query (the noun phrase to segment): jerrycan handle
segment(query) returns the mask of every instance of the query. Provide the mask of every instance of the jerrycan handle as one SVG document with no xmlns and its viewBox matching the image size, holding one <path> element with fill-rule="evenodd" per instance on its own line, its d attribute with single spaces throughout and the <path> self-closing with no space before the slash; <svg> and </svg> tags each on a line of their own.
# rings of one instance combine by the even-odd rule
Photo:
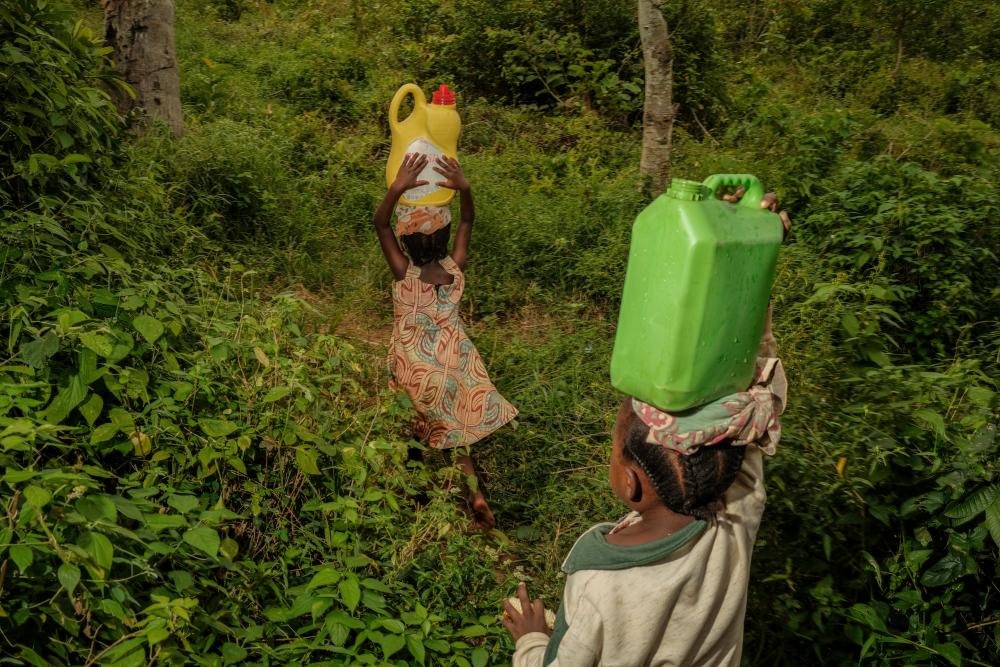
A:
<svg viewBox="0 0 1000 667">
<path fill-rule="evenodd" d="M 399 121 L 398 117 L 399 109 L 404 99 L 409 95 L 413 95 L 414 111 L 421 107 L 426 106 L 426 98 L 421 88 L 414 83 L 404 85 L 397 90 L 391 101 L 389 109 L 389 121 L 391 128 L 395 130 L 403 121 Z"/>
<path fill-rule="evenodd" d="M 745 187 L 745 192 L 738 205 L 748 206 L 754 209 L 758 209 L 764 194 L 763 186 L 755 176 L 748 174 L 714 174 L 704 180 L 703 186 L 711 192 L 712 196 L 716 196 L 719 189 L 723 187 L 734 187 L 741 186 Z"/>
</svg>

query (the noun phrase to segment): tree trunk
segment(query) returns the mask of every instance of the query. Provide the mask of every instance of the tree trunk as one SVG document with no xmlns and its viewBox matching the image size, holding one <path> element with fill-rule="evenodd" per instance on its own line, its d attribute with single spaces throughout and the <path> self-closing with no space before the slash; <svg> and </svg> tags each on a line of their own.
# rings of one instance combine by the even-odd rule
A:
<svg viewBox="0 0 1000 667">
<path fill-rule="evenodd" d="M 136 92 L 134 99 L 123 90 L 112 92 L 119 111 L 124 116 L 137 107 L 142 109 L 147 120 L 162 120 L 176 137 L 182 134 L 184 129 L 180 98 L 179 70 L 176 59 L 174 29 L 174 0 L 106 0 L 105 5 L 105 40 L 113 49 L 116 66 L 125 80 Z"/>
<path fill-rule="evenodd" d="M 671 39 L 662 9 L 663 0 L 638 0 L 638 20 L 643 52 L 645 75 L 645 94 L 643 114 L 643 128 L 640 173 L 645 177 L 650 194 L 655 197 L 665 191 L 669 176 L 672 142 L 672 131 L 676 110 L 672 97 L 672 77 L 673 55 Z"/>
</svg>

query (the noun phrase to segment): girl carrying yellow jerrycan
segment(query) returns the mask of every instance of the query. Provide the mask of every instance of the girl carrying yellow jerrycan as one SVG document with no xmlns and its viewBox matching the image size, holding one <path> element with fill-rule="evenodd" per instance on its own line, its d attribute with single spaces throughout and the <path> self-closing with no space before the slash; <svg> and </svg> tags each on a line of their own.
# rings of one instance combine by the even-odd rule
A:
<svg viewBox="0 0 1000 667">
<path fill-rule="evenodd" d="M 425 169 L 419 175 L 417 180 L 427 181 L 426 184 L 407 190 L 400 199 L 399 203 L 410 206 L 443 206 L 450 203 L 456 191 L 438 185 L 439 175 L 432 170 L 439 156 L 457 158 L 457 145 L 462 123 L 456 110 L 454 93 L 443 83 L 428 102 L 422 90 L 416 84 L 406 84 L 397 91 L 390 104 L 389 112 L 392 146 L 386 166 L 386 185 L 391 185 L 395 180 L 404 156 L 411 153 L 422 154 L 428 157 Z M 413 112 L 401 122 L 398 118 L 400 105 L 409 94 L 413 96 Z"/>
</svg>

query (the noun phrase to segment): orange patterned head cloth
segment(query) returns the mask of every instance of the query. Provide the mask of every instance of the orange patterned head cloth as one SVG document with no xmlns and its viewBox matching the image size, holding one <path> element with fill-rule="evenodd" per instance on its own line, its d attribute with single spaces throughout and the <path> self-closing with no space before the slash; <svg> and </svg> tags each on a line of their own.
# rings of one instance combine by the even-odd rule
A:
<svg viewBox="0 0 1000 667">
<path fill-rule="evenodd" d="M 451 223 L 451 212 L 449 206 L 410 206 L 401 204 L 396 207 L 395 212 L 397 217 L 396 230 L 396 236 L 403 236 L 415 233 L 431 234 L 445 227 Z"/>
</svg>

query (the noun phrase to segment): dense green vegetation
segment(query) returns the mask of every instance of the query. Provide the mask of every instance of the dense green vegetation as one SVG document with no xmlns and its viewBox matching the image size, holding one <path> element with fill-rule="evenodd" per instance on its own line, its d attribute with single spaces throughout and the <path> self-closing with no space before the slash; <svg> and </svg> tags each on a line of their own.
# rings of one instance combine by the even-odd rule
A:
<svg viewBox="0 0 1000 667">
<path fill-rule="evenodd" d="M 2 0 L 0 61 L 0 345 L 0 663 L 33 665 L 252 664 L 505 664 L 512 648 L 497 619 L 501 601 L 521 578 L 556 605 L 562 583 L 557 567 L 577 533 L 622 512 L 605 483 L 609 428 L 618 403 L 606 374 L 632 218 L 645 204 L 638 173 L 642 65 L 632 5 L 608 0 L 501 1 L 179 0 L 177 29 L 187 136 L 129 137 L 102 90 L 116 84 L 106 65 L 97 5 Z M 793 387 L 780 454 L 768 462 L 769 504 L 755 556 L 747 617 L 746 664 L 997 664 L 1000 660 L 1000 485 L 996 438 L 1000 321 L 1000 209 L 993 186 L 1000 174 L 1000 10 L 976 2 L 763 2 L 736 8 L 711 0 L 671 3 L 679 110 L 673 173 L 691 179 L 719 172 L 752 172 L 778 192 L 794 219 L 775 290 L 775 328 Z M 384 386 L 390 279 L 370 227 L 388 151 L 386 104 L 399 83 L 453 84 L 463 117 L 462 159 L 479 205 L 463 315 L 497 385 L 521 410 L 520 419 L 475 450 L 500 524 L 488 535 L 467 534 L 454 469 L 432 452 L 411 461 L 410 406 Z"/>
</svg>

